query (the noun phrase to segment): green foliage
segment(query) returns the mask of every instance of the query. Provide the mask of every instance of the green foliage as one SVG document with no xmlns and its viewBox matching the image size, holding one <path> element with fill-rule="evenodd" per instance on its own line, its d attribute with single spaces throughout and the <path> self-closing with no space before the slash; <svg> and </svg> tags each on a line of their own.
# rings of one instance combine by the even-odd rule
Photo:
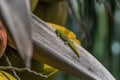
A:
<svg viewBox="0 0 120 80">
<path fill-rule="evenodd" d="M 69 5 L 70 8 L 69 15 L 68 19 L 66 24 L 68 28 L 74 32 L 80 40 L 81 43 L 83 47 L 90 51 L 107 69 L 114 75 L 117 80 L 120 80 L 120 75 L 119 77 L 120 71 L 120 61 L 119 63 L 120 57 L 120 33 L 119 35 L 120 29 L 120 7 L 119 0 L 83 0 L 74 0 L 72 4 Z"/>
</svg>

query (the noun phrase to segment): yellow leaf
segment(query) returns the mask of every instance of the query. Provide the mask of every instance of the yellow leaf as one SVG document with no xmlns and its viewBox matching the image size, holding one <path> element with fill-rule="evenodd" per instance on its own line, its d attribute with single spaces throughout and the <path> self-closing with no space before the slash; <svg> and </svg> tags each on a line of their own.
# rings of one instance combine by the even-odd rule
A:
<svg viewBox="0 0 120 80">
<path fill-rule="evenodd" d="M 18 80 L 16 79 L 10 74 L 4 71 L 0 70 L 0 80 Z"/>
</svg>

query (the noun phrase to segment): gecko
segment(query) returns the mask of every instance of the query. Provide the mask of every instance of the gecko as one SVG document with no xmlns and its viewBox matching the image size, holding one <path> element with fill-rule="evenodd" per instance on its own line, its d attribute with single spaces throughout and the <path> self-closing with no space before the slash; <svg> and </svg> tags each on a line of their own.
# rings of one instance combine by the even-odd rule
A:
<svg viewBox="0 0 120 80">
<path fill-rule="evenodd" d="M 67 36 L 62 30 L 58 29 L 56 29 L 55 32 L 57 35 L 58 36 L 62 39 L 65 43 L 66 44 L 72 49 L 77 56 L 79 58 L 80 58 L 80 54 L 75 46 L 74 42 L 69 38 Z"/>
</svg>

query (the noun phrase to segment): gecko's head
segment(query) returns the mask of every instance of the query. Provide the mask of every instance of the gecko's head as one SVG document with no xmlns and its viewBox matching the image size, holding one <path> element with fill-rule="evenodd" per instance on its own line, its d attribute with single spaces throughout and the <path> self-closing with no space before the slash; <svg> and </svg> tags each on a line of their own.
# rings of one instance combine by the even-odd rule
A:
<svg viewBox="0 0 120 80">
<path fill-rule="evenodd" d="M 56 29 L 55 33 L 58 34 L 62 31 L 58 30 L 60 29 Z"/>
</svg>

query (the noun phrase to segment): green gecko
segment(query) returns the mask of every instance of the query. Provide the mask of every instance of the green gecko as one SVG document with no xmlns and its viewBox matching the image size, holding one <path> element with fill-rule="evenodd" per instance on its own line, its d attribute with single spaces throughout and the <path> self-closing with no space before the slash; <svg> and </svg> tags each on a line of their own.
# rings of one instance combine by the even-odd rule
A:
<svg viewBox="0 0 120 80">
<path fill-rule="evenodd" d="M 75 46 L 74 42 L 69 38 L 67 36 L 64 32 L 59 29 L 56 29 L 55 33 L 64 41 L 66 41 L 64 42 L 70 46 L 70 47 L 78 57 L 79 58 L 80 58 L 80 54 Z"/>
</svg>

